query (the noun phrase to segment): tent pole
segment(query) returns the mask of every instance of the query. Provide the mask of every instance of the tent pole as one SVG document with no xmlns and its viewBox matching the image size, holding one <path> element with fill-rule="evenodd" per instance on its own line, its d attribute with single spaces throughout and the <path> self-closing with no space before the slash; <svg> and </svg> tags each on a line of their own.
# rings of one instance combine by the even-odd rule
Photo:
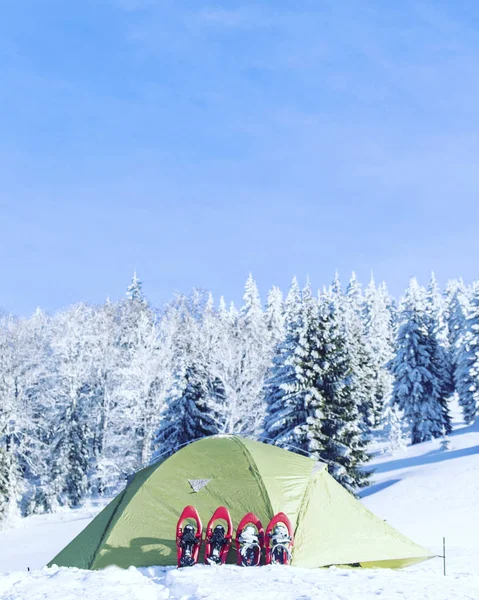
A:
<svg viewBox="0 0 479 600">
<path fill-rule="evenodd" d="M 447 538 L 443 537 L 443 568 L 444 576 L 446 576 L 446 539 Z"/>
</svg>

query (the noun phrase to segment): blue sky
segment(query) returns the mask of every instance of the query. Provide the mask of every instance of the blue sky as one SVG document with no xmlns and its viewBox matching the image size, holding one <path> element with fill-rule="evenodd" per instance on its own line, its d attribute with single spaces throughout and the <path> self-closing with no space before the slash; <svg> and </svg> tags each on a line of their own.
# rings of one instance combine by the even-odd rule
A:
<svg viewBox="0 0 479 600">
<path fill-rule="evenodd" d="M 121 296 L 136 268 L 152 301 L 158 305 L 176 292 L 199 286 L 238 301 L 248 272 L 253 271 L 264 297 L 272 284 L 287 288 L 293 273 L 321 288 L 338 271 L 345 280 L 353 269 L 365 283 L 371 270 L 399 296 L 413 274 L 425 283 L 433 269 L 442 283 L 461 274 L 468 283 L 479 275 L 479 70 L 479 5 L 476 1 L 278 0 L 261 2 L 156 0 L 3 0 L 0 24 L 0 307 L 25 315 L 39 305 L 51 312 L 79 300 L 97 302 Z"/>
</svg>

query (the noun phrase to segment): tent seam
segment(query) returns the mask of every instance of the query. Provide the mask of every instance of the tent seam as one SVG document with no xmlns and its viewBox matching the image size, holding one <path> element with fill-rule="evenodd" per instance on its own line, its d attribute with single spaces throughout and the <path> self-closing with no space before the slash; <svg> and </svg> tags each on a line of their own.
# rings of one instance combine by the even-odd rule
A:
<svg viewBox="0 0 479 600">
<path fill-rule="evenodd" d="M 124 499 L 124 497 L 129 486 L 128 483 L 125 488 L 121 494 L 121 497 L 119 502 L 109 519 L 105 527 L 103 534 L 100 539 L 93 553 L 92 558 L 89 564 L 88 569 L 93 569 L 93 565 L 97 556 L 97 554 L 105 540 L 107 536 L 110 532 L 110 526 L 120 507 Z"/>
<path fill-rule="evenodd" d="M 239 438 L 235 436 L 234 439 L 237 444 L 241 447 L 243 452 L 247 459 L 252 470 L 253 477 L 257 483 L 260 490 L 261 494 L 264 499 L 270 514 L 270 519 L 273 514 L 273 507 L 267 490 L 260 475 L 260 472 L 255 460 L 254 460 L 253 456 L 247 448 Z"/>
<path fill-rule="evenodd" d="M 300 502 L 297 519 L 296 526 L 294 532 L 295 537 L 300 526 L 305 509 L 305 505 L 309 496 L 310 489 L 313 485 L 315 480 L 320 476 L 313 472 L 315 465 L 313 462 L 309 479 Z M 323 473 L 324 471 L 323 469 L 317 473 Z"/>
<path fill-rule="evenodd" d="M 143 482 L 141 486 L 135 491 L 130 499 L 130 503 L 141 488 L 152 476 L 163 463 L 163 461 L 158 464 L 150 465 L 134 473 L 133 477 L 128 481 L 124 489 L 121 493 L 121 497 L 119 502 L 112 514 L 105 527 L 104 532 L 100 539 L 98 544 L 93 554 L 93 557 L 88 568 L 93 570 L 93 565 L 97 557 L 98 552 L 112 530 L 112 523 L 122 504 L 126 493 L 138 475 L 142 472 L 151 469 L 151 467 L 156 466 Z"/>
</svg>

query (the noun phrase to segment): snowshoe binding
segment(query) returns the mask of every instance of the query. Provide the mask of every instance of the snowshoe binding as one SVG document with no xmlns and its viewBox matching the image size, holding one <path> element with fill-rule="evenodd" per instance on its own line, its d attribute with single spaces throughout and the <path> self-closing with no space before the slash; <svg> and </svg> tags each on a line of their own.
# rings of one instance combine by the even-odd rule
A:
<svg viewBox="0 0 479 600">
<path fill-rule="evenodd" d="M 294 538 L 292 525 L 288 517 L 283 513 L 278 513 L 271 521 L 268 526 L 266 532 L 266 564 L 280 564 L 289 565 L 291 561 Z"/>
<path fill-rule="evenodd" d="M 178 522 L 176 538 L 177 551 L 178 567 L 194 566 L 197 562 L 202 539 L 202 524 L 196 509 L 192 506 L 187 506 L 183 511 Z M 197 528 L 188 523 L 183 526 L 184 520 L 191 519 L 195 520 L 197 524 Z"/>
<path fill-rule="evenodd" d="M 221 554 L 224 547 L 228 542 L 225 536 L 225 528 L 221 525 L 216 525 L 210 538 L 209 537 L 210 553 L 207 557 L 207 562 L 210 564 L 222 564 Z"/>
<path fill-rule="evenodd" d="M 232 535 L 232 521 L 228 510 L 224 507 L 219 507 L 215 512 L 209 522 L 207 528 L 205 542 L 205 563 L 213 565 L 215 564 L 220 565 L 225 563 L 231 543 Z M 215 524 L 219 519 L 227 522 L 227 531 L 221 523 Z"/>
<path fill-rule="evenodd" d="M 248 513 L 242 520 L 238 527 L 236 536 L 237 558 L 238 565 L 249 567 L 250 566 L 257 566 L 260 564 L 262 551 L 264 543 L 264 531 L 261 523 L 257 517 L 252 513 Z"/>
</svg>

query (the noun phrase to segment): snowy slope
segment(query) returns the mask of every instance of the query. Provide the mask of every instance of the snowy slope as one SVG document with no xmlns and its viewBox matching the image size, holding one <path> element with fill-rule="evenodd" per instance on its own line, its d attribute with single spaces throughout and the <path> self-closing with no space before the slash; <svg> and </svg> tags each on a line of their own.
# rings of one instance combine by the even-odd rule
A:
<svg viewBox="0 0 479 600">
<path fill-rule="evenodd" d="M 424 545 L 437 554 L 442 554 L 442 537 L 446 537 L 449 572 L 477 571 L 479 563 L 479 420 L 468 428 L 461 423 L 456 406 L 456 427 L 451 435 L 448 451 L 440 451 L 440 441 L 436 440 L 411 447 L 402 455 L 376 457 L 373 462 L 375 470 L 374 484 L 361 493 L 364 504 L 376 514 L 417 542 Z M 419 568 L 437 567 L 439 561 L 435 560 Z"/>
<path fill-rule="evenodd" d="M 73 569 L 40 569 L 44 564 L 90 521 L 101 506 L 95 506 L 59 514 L 25 519 L 14 528 L 0 534 L 0 583 L 0 599 L 5 600 L 69 600 L 74 598 L 91 599 L 197 599 L 224 600 L 225 596 L 252 599 L 292 599 L 353 600 L 369 598 L 384 600 L 479 600 L 479 423 L 471 427 L 457 426 L 451 438 L 449 451 L 441 451 L 439 442 L 433 441 L 410 448 L 402 455 L 377 455 L 372 463 L 376 469 L 373 486 L 363 492 L 363 501 L 370 509 L 416 541 L 430 548 L 438 554 L 442 552 L 442 535 L 447 537 L 448 575 L 442 576 L 442 560 L 437 558 L 401 571 L 383 570 L 349 570 L 336 568 L 313 570 L 283 567 L 263 567 L 259 569 L 219 568 L 199 566 L 192 569 L 153 568 L 124 570 L 112 568 L 99 572 L 90 572 Z M 27 567 L 37 570 L 27 573 Z"/>
</svg>

